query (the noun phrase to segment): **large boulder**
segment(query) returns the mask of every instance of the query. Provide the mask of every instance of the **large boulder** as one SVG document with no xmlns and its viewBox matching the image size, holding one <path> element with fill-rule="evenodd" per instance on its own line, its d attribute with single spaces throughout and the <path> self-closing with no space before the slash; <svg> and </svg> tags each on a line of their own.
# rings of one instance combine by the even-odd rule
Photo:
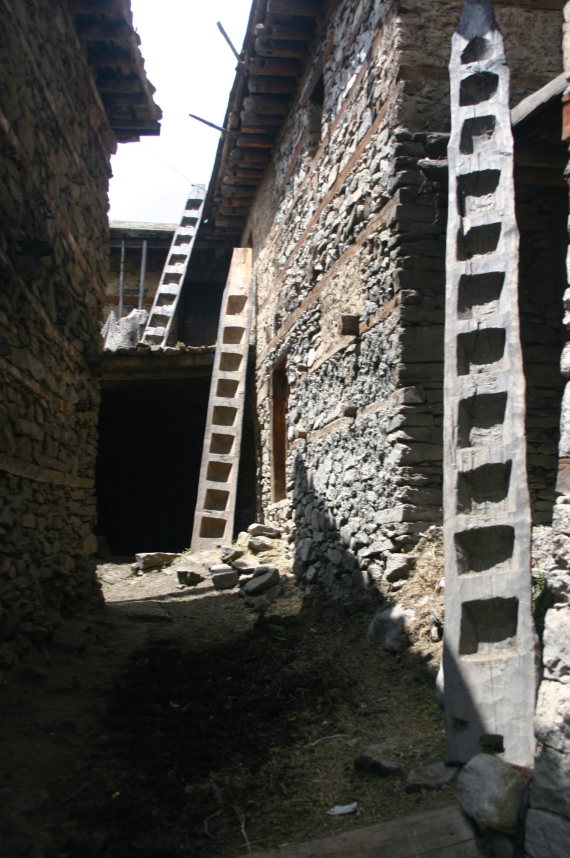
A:
<svg viewBox="0 0 570 858">
<path fill-rule="evenodd" d="M 487 754 L 477 754 L 463 768 L 458 779 L 457 798 L 465 813 L 474 819 L 482 828 L 490 828 L 508 833 L 513 833 L 517 825 L 519 809 L 528 780 L 524 773 L 498 758 Z"/>
</svg>

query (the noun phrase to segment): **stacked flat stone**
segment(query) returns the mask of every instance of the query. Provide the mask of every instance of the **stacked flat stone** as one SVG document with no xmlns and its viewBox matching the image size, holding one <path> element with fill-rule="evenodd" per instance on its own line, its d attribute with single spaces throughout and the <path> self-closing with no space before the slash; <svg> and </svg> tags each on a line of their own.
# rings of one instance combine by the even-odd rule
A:
<svg viewBox="0 0 570 858">
<path fill-rule="evenodd" d="M 500 751 L 512 764 L 532 765 L 534 746 L 532 723 L 535 693 L 534 634 L 531 612 L 530 549 L 530 508 L 526 469 L 525 416 L 525 389 L 518 319 L 518 260 L 519 240 L 514 211 L 513 148 L 509 109 L 509 77 L 501 35 L 496 24 L 490 0 L 467 0 L 459 28 L 452 39 L 451 76 L 452 131 L 449 146 L 449 199 L 445 355 L 444 494 L 444 528 L 446 548 L 446 619 L 444 656 L 447 760 L 463 764 L 480 750 Z"/>
</svg>

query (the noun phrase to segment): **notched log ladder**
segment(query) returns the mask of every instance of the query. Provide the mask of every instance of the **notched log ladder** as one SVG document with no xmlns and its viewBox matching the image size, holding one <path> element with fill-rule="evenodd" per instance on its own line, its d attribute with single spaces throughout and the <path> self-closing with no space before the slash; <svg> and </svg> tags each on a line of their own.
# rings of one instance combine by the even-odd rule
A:
<svg viewBox="0 0 570 858">
<path fill-rule="evenodd" d="M 453 37 L 450 67 L 452 126 L 449 148 L 449 200 L 445 356 L 444 505 L 446 556 L 446 627 L 444 656 L 447 760 L 451 763 L 464 763 L 481 750 L 499 753 L 515 765 L 532 765 L 534 746 L 532 722 L 535 696 L 534 635 L 531 611 L 530 557 L 531 518 L 526 468 L 525 416 L 525 387 L 518 319 L 518 273 L 519 239 L 514 210 L 513 145 L 509 109 L 509 76 L 501 35 L 495 20 L 491 0 L 467 0 L 458 30 Z"/>
</svg>

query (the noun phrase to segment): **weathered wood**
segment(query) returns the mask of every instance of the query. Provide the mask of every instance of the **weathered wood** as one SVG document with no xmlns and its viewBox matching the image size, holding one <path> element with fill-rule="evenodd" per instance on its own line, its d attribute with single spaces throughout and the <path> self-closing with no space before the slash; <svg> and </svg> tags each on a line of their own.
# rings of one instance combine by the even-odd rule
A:
<svg viewBox="0 0 570 858">
<path fill-rule="evenodd" d="M 323 4 L 322 0 L 268 0 L 267 9 L 267 14 L 288 15 L 293 15 L 316 18 L 323 12 Z"/>
<path fill-rule="evenodd" d="M 512 109 L 511 114 L 511 122 L 514 127 L 529 119 L 537 112 L 541 110 L 547 102 L 554 98 L 562 95 L 567 85 L 566 74 L 562 73 L 536 92 L 531 94 Z"/>
<path fill-rule="evenodd" d="M 236 165 L 252 166 L 260 164 L 264 165 L 270 162 L 271 156 L 270 152 L 266 149 L 250 148 L 233 148 L 229 155 L 229 164 Z"/>
<path fill-rule="evenodd" d="M 79 24 L 77 30 L 80 40 L 92 42 L 112 41 L 118 44 L 123 43 L 129 43 L 133 40 L 139 40 L 138 35 L 131 25 L 125 22 L 107 22 L 96 24 Z"/>
<path fill-rule="evenodd" d="M 531 517 L 526 467 L 525 412 L 525 385 L 518 317 L 518 273 L 519 239 L 514 206 L 513 149 L 509 107 L 509 76 L 501 34 L 495 22 L 491 0 L 466 0 L 458 31 L 453 35 L 450 67 L 452 127 L 448 150 L 449 190 L 445 347 L 444 496 L 444 527 L 446 575 L 446 622 L 444 646 L 446 749 L 448 762 L 464 763 L 490 743 L 504 750 L 504 759 L 521 766 L 532 766 L 534 749 L 533 724 L 535 690 L 534 635 L 531 611 L 530 560 Z"/>
<path fill-rule="evenodd" d="M 281 127 L 284 118 L 273 115 L 268 115 L 254 114 L 243 112 L 240 117 L 241 127 L 240 129 L 242 133 L 253 134 L 258 134 L 277 133 Z"/>
<path fill-rule="evenodd" d="M 135 76 L 130 76 L 119 78 L 98 78 L 97 87 L 100 92 L 105 93 L 127 94 L 136 92 L 140 90 L 140 79 Z"/>
<path fill-rule="evenodd" d="M 471 826 L 457 806 L 450 806 L 344 833 L 300 844 L 280 848 L 275 851 L 249 854 L 249 858 L 349 858 L 420 858 L 481 858 L 482 854 Z"/>
<path fill-rule="evenodd" d="M 132 68 L 133 62 L 131 54 L 127 51 L 111 47 L 107 47 L 103 42 L 94 50 L 90 51 L 89 58 L 90 65 L 99 68 L 107 67 L 114 68 L 119 68 L 129 72 Z"/>
<path fill-rule="evenodd" d="M 275 143 L 275 138 L 270 135 L 243 134 L 237 137 L 236 142 L 238 147 L 253 148 L 268 149 L 272 148 Z"/>
<path fill-rule="evenodd" d="M 277 57 L 303 59 L 306 55 L 307 51 L 307 46 L 304 42 L 284 41 L 280 41 L 275 39 L 261 38 L 257 38 L 254 44 L 256 55 L 264 57 Z"/>
<path fill-rule="evenodd" d="M 249 63 L 249 71 L 250 75 L 259 76 L 270 76 L 292 78 L 299 77 L 303 71 L 303 67 L 301 63 L 296 61 L 284 59 L 274 59 L 252 58 Z"/>
<path fill-rule="evenodd" d="M 271 97 L 263 95 L 251 95 L 243 99 L 243 110 L 246 114 L 271 115 L 283 116 L 287 114 L 289 110 L 290 100 L 287 96 L 277 97 Z"/>
<path fill-rule="evenodd" d="M 250 93 L 254 94 L 259 93 L 274 93 L 295 94 L 297 87 L 297 79 L 291 78 L 264 76 L 249 76 L 248 81 L 248 86 Z"/>
<path fill-rule="evenodd" d="M 310 24 L 303 26 L 281 25 L 269 25 L 262 23 L 255 25 L 256 36 L 260 38 L 266 38 L 295 41 L 304 41 L 308 42 L 312 40 L 315 30 L 314 25 Z"/>
</svg>

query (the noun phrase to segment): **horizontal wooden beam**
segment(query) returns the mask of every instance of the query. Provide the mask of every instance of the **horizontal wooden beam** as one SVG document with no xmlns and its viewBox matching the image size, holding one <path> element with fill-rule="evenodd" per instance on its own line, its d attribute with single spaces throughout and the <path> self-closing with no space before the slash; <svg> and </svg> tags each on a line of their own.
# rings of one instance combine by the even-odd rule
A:
<svg viewBox="0 0 570 858">
<path fill-rule="evenodd" d="M 251 148 L 269 149 L 273 147 L 275 143 L 275 136 L 270 135 L 243 134 L 237 137 L 236 143 L 238 147 Z"/>
<path fill-rule="evenodd" d="M 120 68 L 129 72 L 133 67 L 133 57 L 128 51 L 100 46 L 95 49 L 89 51 L 88 61 L 91 66 L 98 68 L 107 67 Z"/>
<path fill-rule="evenodd" d="M 273 39 L 257 38 L 254 44 L 256 55 L 264 57 L 272 57 L 302 59 L 306 57 L 307 48 L 306 44 L 302 42 L 286 41 L 280 41 Z"/>
<path fill-rule="evenodd" d="M 299 77 L 303 70 L 303 65 L 299 62 L 285 59 L 257 58 L 253 57 L 249 63 L 249 75 L 284 77 Z"/>
<path fill-rule="evenodd" d="M 267 14 L 292 15 L 316 18 L 323 12 L 323 4 L 322 0 L 268 0 L 267 9 Z"/>
<path fill-rule="evenodd" d="M 141 87 L 141 79 L 133 75 L 132 76 L 117 78 L 105 78 L 99 75 L 97 82 L 97 88 L 102 93 L 108 93 L 127 94 L 140 91 Z"/>
<path fill-rule="evenodd" d="M 243 226 L 245 222 L 245 218 L 233 218 L 229 217 L 215 216 L 215 227 L 238 228 Z"/>
<path fill-rule="evenodd" d="M 249 92 L 253 94 L 263 93 L 278 94 L 276 93 L 294 94 L 297 89 L 297 80 L 293 78 L 265 76 L 256 76 L 250 75 L 248 78 L 248 84 Z"/>
<path fill-rule="evenodd" d="M 130 25 L 125 22 L 107 22 L 97 24 L 89 24 L 83 25 L 79 24 L 77 31 L 79 38 L 83 41 L 94 42 L 111 41 L 124 44 L 134 41 L 138 44 L 140 40 L 136 32 Z"/>
<path fill-rule="evenodd" d="M 237 147 L 231 150 L 229 157 L 230 164 L 251 165 L 266 165 L 271 159 L 271 153 L 266 149 L 261 149 L 239 148 Z"/>
<path fill-rule="evenodd" d="M 267 25 L 261 22 L 255 29 L 257 38 L 263 38 L 276 39 L 289 41 L 303 41 L 308 42 L 313 39 L 315 29 L 313 24 L 304 26 L 282 25 Z"/>
<path fill-rule="evenodd" d="M 290 100 L 286 95 L 281 98 L 260 95 L 251 95 L 243 99 L 243 113 L 250 114 L 281 116 L 285 115 L 289 112 Z"/>
<path fill-rule="evenodd" d="M 248 113 L 244 111 L 240 116 L 241 124 L 241 131 L 244 133 L 252 133 L 259 134 L 277 132 L 283 123 L 283 116 L 263 115 L 256 113 Z"/>
</svg>

